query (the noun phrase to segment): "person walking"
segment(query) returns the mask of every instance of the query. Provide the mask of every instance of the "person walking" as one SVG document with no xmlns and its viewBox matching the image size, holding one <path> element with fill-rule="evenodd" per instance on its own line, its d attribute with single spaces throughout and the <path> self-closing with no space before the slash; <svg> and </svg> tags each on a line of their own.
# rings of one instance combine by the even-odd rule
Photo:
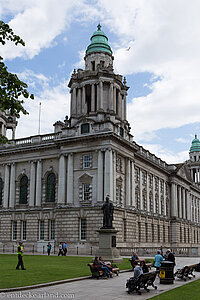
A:
<svg viewBox="0 0 200 300">
<path fill-rule="evenodd" d="M 67 252 L 67 245 L 66 240 L 63 244 L 63 255 L 66 256 Z"/>
<path fill-rule="evenodd" d="M 51 248 L 51 244 L 52 243 L 48 242 L 47 247 L 47 253 L 49 257 L 51 250 L 52 246 Z"/>
<path fill-rule="evenodd" d="M 157 251 L 157 254 L 155 255 L 154 262 L 154 267 L 156 267 L 156 269 L 158 272 L 161 266 L 161 262 L 165 260 L 164 259 L 160 252 L 161 251 Z"/>
<path fill-rule="evenodd" d="M 58 256 L 62 255 L 63 257 L 63 243 L 61 242 L 60 241 L 59 248 Z"/>
<path fill-rule="evenodd" d="M 24 267 L 23 260 L 23 256 L 24 250 L 23 243 L 21 242 L 19 242 L 19 244 L 17 248 L 18 262 L 17 267 L 16 265 L 16 270 L 19 270 L 20 265 L 22 270 L 26 270 Z"/>
</svg>

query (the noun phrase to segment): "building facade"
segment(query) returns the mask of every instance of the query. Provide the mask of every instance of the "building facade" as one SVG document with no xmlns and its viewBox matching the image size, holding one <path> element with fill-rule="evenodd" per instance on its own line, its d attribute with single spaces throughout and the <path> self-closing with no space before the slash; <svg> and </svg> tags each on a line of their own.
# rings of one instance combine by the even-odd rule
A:
<svg viewBox="0 0 200 300">
<path fill-rule="evenodd" d="M 40 252 L 49 241 L 56 246 L 62 241 L 68 241 L 70 251 L 76 251 L 77 247 L 83 252 L 89 253 L 91 247 L 98 248 L 98 230 L 102 225 L 102 212 L 101 207 L 108 193 L 115 207 L 113 224 L 118 231 L 117 238 L 117 246 L 123 254 L 128 253 L 133 249 L 137 249 L 141 253 L 152 253 L 159 247 L 167 248 L 172 247 L 176 253 L 199 255 L 200 229 L 200 209 L 199 205 L 200 199 L 200 143 L 196 136 L 190 149 L 190 160 L 181 164 L 169 165 L 133 141 L 126 115 L 126 100 L 128 88 L 126 84 L 126 79 L 119 75 L 114 73 L 112 51 L 108 43 L 108 38 L 98 25 L 97 31 L 93 34 L 85 55 L 85 69 L 74 70 L 69 83 L 71 98 L 71 107 L 70 118 L 66 117 L 64 122 L 59 121 L 54 124 L 54 133 L 27 137 L 22 139 L 12 139 L 10 144 L 1 145 L 0 150 L 0 247 L 13 247 L 17 241 L 23 240 L 26 247 L 31 247 Z"/>
</svg>

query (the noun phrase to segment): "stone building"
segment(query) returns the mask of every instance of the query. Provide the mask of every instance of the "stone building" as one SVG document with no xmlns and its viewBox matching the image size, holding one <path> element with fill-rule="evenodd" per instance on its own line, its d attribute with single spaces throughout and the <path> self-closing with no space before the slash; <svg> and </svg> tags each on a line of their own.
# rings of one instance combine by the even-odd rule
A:
<svg viewBox="0 0 200 300">
<path fill-rule="evenodd" d="M 159 247 L 167 248 L 172 247 L 176 253 L 197 255 L 199 251 L 200 229 L 199 230 L 200 212 L 199 208 L 200 194 L 199 184 L 200 180 L 200 143 L 196 136 L 190 150 L 190 160 L 181 164 L 169 165 L 133 141 L 126 115 L 126 100 L 128 88 L 126 84 L 126 79 L 113 72 L 113 58 L 112 51 L 108 43 L 108 39 L 99 24 L 97 31 L 92 35 L 90 44 L 87 48 L 85 56 L 85 69 L 74 70 L 69 83 L 71 98 L 71 112 L 64 122 L 59 121 L 54 124 L 54 133 L 27 137 L 22 139 L 12 139 L 10 144 L 1 145 L 0 150 L 0 246 L 12 247 L 18 240 L 23 240 L 26 247 L 33 247 L 39 251 L 46 245 L 48 240 L 57 246 L 60 241 L 67 241 L 72 252 L 78 247 L 80 251 L 87 253 L 93 248 L 98 248 L 98 235 L 97 231 L 102 225 L 102 213 L 101 208 L 106 195 L 109 194 L 115 208 L 114 215 L 114 226 L 119 231 L 117 235 L 117 246 L 123 254 L 135 249 L 141 253 L 153 252 Z M 13 126 L 15 130 L 16 121 Z"/>
</svg>

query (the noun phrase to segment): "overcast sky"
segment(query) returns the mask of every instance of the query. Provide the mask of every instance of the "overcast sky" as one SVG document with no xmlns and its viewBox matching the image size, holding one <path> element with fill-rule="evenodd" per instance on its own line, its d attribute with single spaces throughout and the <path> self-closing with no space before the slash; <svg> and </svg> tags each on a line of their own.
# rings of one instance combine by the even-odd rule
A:
<svg viewBox="0 0 200 300">
<path fill-rule="evenodd" d="M 115 72 L 126 76 L 129 88 L 128 101 L 128 120 L 131 125 L 135 141 L 169 163 L 178 163 L 187 159 L 190 146 L 195 134 L 200 135 L 200 122 L 199 118 L 200 106 L 200 23 L 200 0 L 134 0 L 130 1 L 114 0 L 85 1 L 77 0 L 0 0 L 0 13 L 1 19 L 12 27 L 15 33 L 24 39 L 27 47 L 16 46 L 11 43 L 0 47 L 0 55 L 3 56 L 10 71 L 18 74 L 20 78 L 29 84 L 29 90 L 35 94 L 35 100 L 26 101 L 25 106 L 29 112 L 29 116 L 22 116 L 19 120 L 17 131 L 17 138 L 38 134 L 38 123 L 39 105 L 41 101 L 41 134 L 53 132 L 53 124 L 58 120 L 64 120 L 65 116 L 69 114 L 69 90 L 67 86 L 73 68 L 84 67 L 83 57 L 91 36 L 100 21 L 103 30 L 109 38 L 109 43 L 113 51 Z"/>
</svg>

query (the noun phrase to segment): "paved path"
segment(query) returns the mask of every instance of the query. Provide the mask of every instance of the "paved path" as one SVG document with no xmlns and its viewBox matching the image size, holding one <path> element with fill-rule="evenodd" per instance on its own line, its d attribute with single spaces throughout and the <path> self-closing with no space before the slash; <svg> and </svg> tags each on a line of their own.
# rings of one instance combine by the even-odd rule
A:
<svg viewBox="0 0 200 300">
<path fill-rule="evenodd" d="M 128 295 L 125 287 L 127 278 L 132 277 L 132 272 L 122 273 L 112 279 L 104 280 L 89 279 L 47 287 L 39 288 L 21 292 L 11 292 L 16 295 L 13 298 L 45 299 L 67 299 L 100 300 L 128 299 L 141 300 L 148 299 L 163 292 L 176 287 L 180 286 L 189 282 L 194 281 L 194 278 L 186 282 L 176 279 L 173 284 L 169 285 L 160 285 L 158 278 L 155 283 L 158 287 L 157 291 L 150 287 L 150 292 L 142 291 L 142 295 L 140 296 L 135 293 Z M 188 265 L 199 262 L 200 258 L 176 258 L 176 262 L 178 267 L 183 267 L 184 265 Z M 1 299 L 9 297 L 11 293 L 7 293 L 0 296 Z M 200 278 L 200 273 L 196 272 L 196 279 Z"/>
</svg>

